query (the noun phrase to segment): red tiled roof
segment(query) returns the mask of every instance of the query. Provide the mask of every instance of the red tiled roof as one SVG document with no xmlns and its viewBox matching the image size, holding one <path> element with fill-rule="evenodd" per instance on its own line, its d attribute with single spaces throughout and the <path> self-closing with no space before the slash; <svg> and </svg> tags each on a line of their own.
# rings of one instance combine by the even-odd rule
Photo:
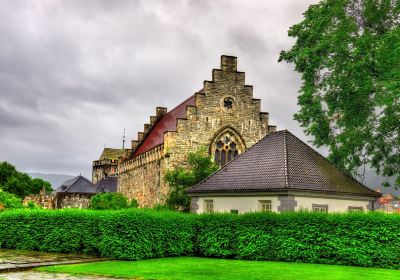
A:
<svg viewBox="0 0 400 280">
<path fill-rule="evenodd" d="M 163 143 L 164 139 L 164 133 L 168 131 L 176 131 L 176 123 L 178 118 L 186 118 L 186 106 L 195 106 L 195 96 L 193 95 L 162 117 L 161 118 L 143 141 L 134 154 L 133 157 L 135 157 Z"/>
</svg>

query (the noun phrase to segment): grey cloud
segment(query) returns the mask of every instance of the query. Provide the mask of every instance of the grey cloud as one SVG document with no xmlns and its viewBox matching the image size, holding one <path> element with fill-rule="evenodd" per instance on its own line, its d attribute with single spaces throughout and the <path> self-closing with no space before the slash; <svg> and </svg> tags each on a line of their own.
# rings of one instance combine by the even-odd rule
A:
<svg viewBox="0 0 400 280">
<path fill-rule="evenodd" d="M 98 157 L 104 145 L 119 147 L 122 143 L 122 130 L 126 127 L 127 139 L 136 139 L 137 133 L 155 112 L 155 106 L 166 106 L 170 109 L 202 87 L 203 81 L 211 78 L 211 69 L 219 67 L 219 57 L 223 54 L 238 55 L 239 69 L 246 72 L 247 84 L 254 84 L 254 96 L 262 99 L 262 110 L 270 112 L 271 122 L 281 129 L 288 128 L 303 139 L 308 140 L 292 117 L 297 109 L 297 92 L 301 83 L 292 66 L 277 62 L 279 51 L 289 47 L 293 42 L 287 35 L 287 29 L 300 20 L 304 11 L 312 1 L 285 0 L 281 1 L 205 1 L 183 0 L 155 1 L 105 0 L 73 1 L 49 0 L 27 1 L 6 0 L 0 3 L 0 160 L 10 161 L 22 170 L 44 172 L 90 175 L 92 160 Z"/>
</svg>

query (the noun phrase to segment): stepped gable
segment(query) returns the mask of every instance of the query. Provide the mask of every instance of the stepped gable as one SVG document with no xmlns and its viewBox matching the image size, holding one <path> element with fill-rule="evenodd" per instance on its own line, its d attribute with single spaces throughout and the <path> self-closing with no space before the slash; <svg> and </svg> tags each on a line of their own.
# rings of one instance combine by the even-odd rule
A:
<svg viewBox="0 0 400 280">
<path fill-rule="evenodd" d="M 152 129 L 143 140 L 134 153 L 133 158 L 163 143 L 164 141 L 164 133 L 168 131 L 176 131 L 177 119 L 182 118 L 186 118 L 186 106 L 195 106 L 195 94 L 184 101 L 172 110 L 160 118 L 160 120 L 156 123 Z"/>
<path fill-rule="evenodd" d="M 57 193 L 82 193 L 93 194 L 97 193 L 97 192 L 93 186 L 93 184 L 87 179 L 80 175 L 76 177 L 65 182 L 59 187 L 56 190 Z"/>
<path fill-rule="evenodd" d="M 305 143 L 285 129 L 284 131 L 273 132 L 262 139 L 248 150 L 233 160 L 224 167 L 203 181 L 188 190 L 189 193 L 235 192 L 262 192 L 285 191 L 304 191 L 376 196 L 380 195 L 339 170 L 329 161 Z"/>
</svg>

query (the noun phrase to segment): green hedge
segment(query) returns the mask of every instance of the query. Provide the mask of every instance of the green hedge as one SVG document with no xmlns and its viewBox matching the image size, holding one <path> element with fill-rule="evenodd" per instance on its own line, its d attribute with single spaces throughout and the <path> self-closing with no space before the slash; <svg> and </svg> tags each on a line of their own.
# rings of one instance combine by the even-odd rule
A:
<svg viewBox="0 0 400 280">
<path fill-rule="evenodd" d="M 67 253 L 81 253 L 92 254 L 111 258 L 132 260 L 155 257 L 193 255 L 210 257 L 319 263 L 352 265 L 371 267 L 400 268 L 400 216 L 375 213 L 323 214 L 317 213 L 298 213 L 270 214 L 258 213 L 242 215 L 221 214 L 205 215 L 182 214 L 174 212 L 131 209 L 118 211 L 60 210 L 24 210 L 6 211 L 0 214 L 0 248 L 20 249 Z"/>
<path fill-rule="evenodd" d="M 200 255 L 214 257 L 231 257 L 243 259 L 334 264 L 338 264 L 371 267 L 400 268 L 400 216 L 377 213 L 322 214 L 318 213 L 299 213 L 269 214 L 255 213 L 244 215 L 209 215 L 199 216 L 199 226 L 197 244 Z"/>
<path fill-rule="evenodd" d="M 76 210 L 24 210 L 6 211 L 0 214 L 0 248 L 18 249 L 65 253 L 81 253 L 97 255 L 111 258 L 133 260 L 153 257 L 176 256 L 191 254 L 194 234 L 194 227 L 191 222 L 190 216 L 172 212 L 147 211 L 131 209 L 130 210 L 110 211 Z"/>
</svg>

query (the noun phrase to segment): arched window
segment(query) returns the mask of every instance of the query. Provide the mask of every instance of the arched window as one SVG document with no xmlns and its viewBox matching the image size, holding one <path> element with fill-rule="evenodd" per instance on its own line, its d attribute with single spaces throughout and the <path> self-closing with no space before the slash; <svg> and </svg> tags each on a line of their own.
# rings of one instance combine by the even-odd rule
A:
<svg viewBox="0 0 400 280">
<path fill-rule="evenodd" d="M 220 133 L 214 139 L 213 143 L 211 147 L 215 162 L 222 167 L 244 151 L 244 146 L 243 142 L 239 136 L 231 129 L 227 129 L 227 130 Z"/>
</svg>

